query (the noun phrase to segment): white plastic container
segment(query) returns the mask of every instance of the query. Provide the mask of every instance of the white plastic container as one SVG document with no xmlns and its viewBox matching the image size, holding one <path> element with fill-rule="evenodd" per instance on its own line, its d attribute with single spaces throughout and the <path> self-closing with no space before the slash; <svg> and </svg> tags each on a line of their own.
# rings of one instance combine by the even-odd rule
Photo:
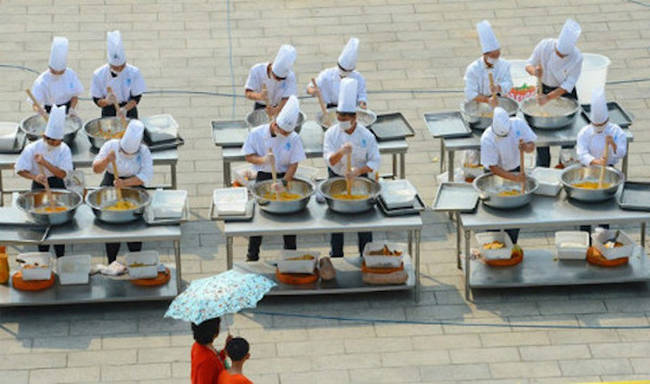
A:
<svg viewBox="0 0 650 384">
<path fill-rule="evenodd" d="M 560 231 L 555 233 L 556 254 L 558 259 L 567 260 L 582 260 L 586 259 L 586 256 L 589 245 L 589 233 L 584 231 Z"/>
<path fill-rule="evenodd" d="M 187 197 L 187 191 L 183 190 L 156 190 L 152 197 L 152 201 L 150 205 L 153 211 L 153 217 L 156 219 L 180 219 L 183 215 L 185 207 L 186 209 Z"/>
<path fill-rule="evenodd" d="M 392 180 L 380 181 L 381 189 L 381 196 L 386 205 L 387 208 L 392 209 L 397 208 L 412 207 L 414 203 L 415 197 L 418 194 L 416 189 L 407 179 L 399 179 L 397 180 Z"/>
<path fill-rule="evenodd" d="M 590 104 L 593 90 L 601 87 L 605 87 L 607 79 L 608 68 L 611 63 L 610 59 L 607 57 L 599 54 L 587 53 L 583 53 L 583 62 L 581 74 L 576 84 L 576 88 L 578 96 L 578 100 L 580 104 Z"/>
<path fill-rule="evenodd" d="M 302 165 L 299 165 L 295 175 L 295 177 L 306 179 L 311 181 L 315 181 L 316 180 L 319 173 L 319 169 L 314 167 L 306 166 Z"/>
<path fill-rule="evenodd" d="M 402 264 L 404 256 L 407 255 L 407 248 L 405 244 L 380 241 L 377 242 L 370 242 L 365 245 L 363 252 L 363 258 L 367 267 L 372 268 L 398 268 Z M 390 251 L 396 251 L 401 252 L 401 256 L 392 256 L 370 255 L 370 252 L 382 250 L 386 245 Z"/>
<path fill-rule="evenodd" d="M 21 266 L 22 279 L 25 281 L 48 280 L 51 278 L 52 266 L 51 256 L 49 252 L 30 252 L 28 253 L 23 253 L 18 255 L 17 258 L 26 261 Z"/>
<path fill-rule="evenodd" d="M 57 266 L 57 274 L 61 285 L 88 284 L 89 282 L 89 276 L 91 265 L 91 255 L 70 255 L 58 258 L 56 262 Z"/>
<path fill-rule="evenodd" d="M 310 274 L 314 272 L 321 252 L 305 250 L 283 250 L 282 256 L 282 260 L 277 261 L 277 266 L 280 273 L 297 273 Z M 303 256 L 305 255 L 310 255 L 314 257 L 310 260 L 287 260 L 289 259 Z"/>
<path fill-rule="evenodd" d="M 485 259 L 492 260 L 497 260 L 510 259 L 513 247 L 514 246 L 510 237 L 506 232 L 484 232 L 482 233 L 477 233 L 475 237 L 478 243 L 480 253 Z M 495 240 L 504 244 L 504 248 L 491 250 L 487 249 L 483 249 L 483 245 L 494 242 Z"/>
<path fill-rule="evenodd" d="M 248 200 L 248 190 L 244 187 L 236 187 L 234 188 L 223 188 L 215 189 L 213 193 L 213 201 L 218 215 L 243 215 L 246 210 L 246 204 Z"/>
<path fill-rule="evenodd" d="M 156 278 L 158 274 L 159 255 L 158 251 L 148 250 L 146 251 L 126 253 L 126 258 L 127 268 L 129 275 L 132 279 L 149 279 Z M 142 264 L 142 266 L 132 266 L 135 264 Z"/>
<path fill-rule="evenodd" d="M 592 233 L 592 245 L 601 252 L 602 255 L 608 260 L 626 257 L 631 257 L 636 246 L 636 244 L 625 232 L 621 231 L 617 241 L 623 244 L 623 246 L 618 248 L 607 248 L 603 245 L 608 241 L 612 240 L 616 235 L 616 230 L 600 230 Z"/>
<path fill-rule="evenodd" d="M 148 132 L 152 141 L 157 142 L 173 140 L 177 137 L 179 125 L 170 114 L 162 114 L 160 115 L 155 115 L 144 118 L 142 121 Z"/>
<path fill-rule="evenodd" d="M 562 170 L 551 168 L 538 167 L 533 170 L 531 174 L 533 178 L 537 180 L 539 187 L 534 193 L 538 195 L 549 196 L 557 196 L 562 188 L 561 179 Z"/>
</svg>

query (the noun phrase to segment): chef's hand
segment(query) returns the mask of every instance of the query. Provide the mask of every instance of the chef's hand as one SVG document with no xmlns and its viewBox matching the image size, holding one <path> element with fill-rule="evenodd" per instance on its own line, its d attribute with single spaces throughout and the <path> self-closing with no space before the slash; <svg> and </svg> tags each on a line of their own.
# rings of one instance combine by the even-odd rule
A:
<svg viewBox="0 0 650 384">
<path fill-rule="evenodd" d="M 359 174 L 360 168 L 352 167 L 350 171 L 346 171 L 344 177 L 348 180 L 352 180 L 359 176 Z"/>
<path fill-rule="evenodd" d="M 526 147 L 526 143 L 522 140 L 524 139 L 520 139 L 518 145 L 519 152 L 520 151 L 525 151 Z"/>
<path fill-rule="evenodd" d="M 36 154 L 34 157 L 34 160 L 37 164 L 45 166 L 47 164 L 47 160 L 40 154 Z"/>
<path fill-rule="evenodd" d="M 117 178 L 114 181 L 114 186 L 117 188 L 124 188 L 126 187 L 125 183 L 126 184 L 124 180 Z"/>
<path fill-rule="evenodd" d="M 273 153 L 271 152 L 270 152 L 262 158 L 263 160 L 263 164 L 269 164 L 269 165 L 275 162 L 275 158 Z"/>
<path fill-rule="evenodd" d="M 116 156 L 115 151 L 111 151 L 106 155 L 105 160 L 109 163 L 110 163 L 116 160 Z"/>
<path fill-rule="evenodd" d="M 48 185 L 47 184 L 47 177 L 43 174 L 38 174 L 34 179 L 36 182 L 44 186 Z"/>
<path fill-rule="evenodd" d="M 126 113 L 127 113 L 125 105 L 124 107 L 120 107 L 118 112 L 117 113 L 118 117 L 122 118 L 126 118 Z"/>
<path fill-rule="evenodd" d="M 496 94 L 501 92 L 501 88 L 500 85 L 496 84 L 490 86 L 490 91 L 492 94 Z"/>
<path fill-rule="evenodd" d="M 359 106 L 360 108 L 365 110 L 366 108 L 367 110 L 367 103 L 362 101 L 360 103 L 359 101 Z"/>
<path fill-rule="evenodd" d="M 591 165 L 604 166 L 606 165 L 605 160 L 604 158 L 600 158 L 596 159 L 593 159 L 590 164 Z"/>
<path fill-rule="evenodd" d="M 512 181 L 518 182 L 522 182 L 526 181 L 526 177 L 524 173 L 522 172 L 520 172 L 514 175 L 514 180 Z"/>
<path fill-rule="evenodd" d="M 353 146 L 352 145 L 350 142 L 345 142 L 347 143 L 343 144 L 340 150 L 343 155 L 347 155 L 352 153 Z"/>
<path fill-rule="evenodd" d="M 615 144 L 613 136 L 609 135 L 607 135 L 606 138 L 606 142 L 609 146 L 614 147 L 615 145 Z"/>
<path fill-rule="evenodd" d="M 274 182 L 276 183 L 272 183 L 271 188 L 272 191 L 278 193 L 284 192 L 286 189 L 282 183 L 280 182 Z"/>
<path fill-rule="evenodd" d="M 75 108 L 70 107 L 68 110 L 68 116 L 72 117 L 77 116 L 78 116 L 77 112 Z"/>
<path fill-rule="evenodd" d="M 498 106 L 498 99 L 495 94 L 494 96 L 489 97 L 489 105 L 494 108 Z"/>
<path fill-rule="evenodd" d="M 549 95 L 543 94 L 541 95 L 537 95 L 537 101 L 540 106 L 542 106 L 548 103 L 550 100 L 548 96 Z"/>
<path fill-rule="evenodd" d="M 118 104 L 118 102 L 117 98 L 114 93 L 111 92 L 110 94 L 109 92 L 106 98 L 107 102 L 111 105 Z"/>
<path fill-rule="evenodd" d="M 534 76 L 537 77 L 541 78 L 543 74 L 543 70 L 541 66 L 541 65 L 535 68 Z"/>
<path fill-rule="evenodd" d="M 268 97 L 268 91 L 266 87 L 263 87 L 261 92 L 258 93 L 258 100 L 261 101 L 266 101 Z"/>
</svg>

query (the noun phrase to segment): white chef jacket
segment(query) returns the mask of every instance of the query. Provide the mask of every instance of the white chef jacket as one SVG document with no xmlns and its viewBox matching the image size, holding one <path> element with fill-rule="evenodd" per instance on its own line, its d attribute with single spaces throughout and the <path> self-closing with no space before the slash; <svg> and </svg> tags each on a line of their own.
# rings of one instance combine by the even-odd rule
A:
<svg viewBox="0 0 650 384">
<path fill-rule="evenodd" d="M 490 166 L 498 166 L 507 171 L 511 171 L 520 166 L 520 152 L 518 147 L 520 138 L 526 143 L 535 141 L 538 138 L 525 121 L 519 118 L 510 118 L 511 129 L 508 135 L 502 138 L 495 135 L 490 127 L 484 131 L 480 139 L 481 146 L 480 150 L 481 154 L 481 163 L 484 167 L 489 169 Z"/>
<path fill-rule="evenodd" d="M 141 180 L 146 186 L 150 183 L 153 177 L 153 162 L 150 150 L 146 145 L 141 144 L 138 153 L 132 158 L 127 158 L 120 150 L 120 139 L 111 139 L 102 146 L 95 160 L 104 159 L 111 151 L 115 151 L 116 157 L 115 162 L 118 168 L 120 178 L 134 176 Z M 114 175 L 113 165 L 109 163 L 106 171 Z"/>
<path fill-rule="evenodd" d="M 258 63 L 251 68 L 245 85 L 245 90 L 251 90 L 255 92 L 262 92 L 262 85 L 265 84 L 268 94 L 268 99 L 273 106 L 278 105 L 282 99 L 287 98 L 292 95 L 297 95 L 296 81 L 295 76 L 293 71 L 290 71 L 285 80 L 279 81 L 279 82 L 268 76 L 267 72 L 268 62 L 263 63 Z M 259 100 L 256 102 L 265 105 L 264 100 Z"/>
<path fill-rule="evenodd" d="M 608 123 L 603 132 L 599 134 L 595 132 L 594 127 L 590 124 L 582 128 L 578 135 L 576 149 L 579 161 L 585 166 L 589 166 L 592 160 L 602 158 L 605 146 L 606 136 L 612 136 L 617 147 L 617 151 L 613 151 L 609 146 L 608 165 L 614 165 L 627 154 L 627 139 L 626 135 L 618 125 L 612 123 Z"/>
<path fill-rule="evenodd" d="M 350 142 L 353 147 L 351 156 L 352 168 L 360 168 L 366 165 L 374 171 L 379 169 L 381 160 L 378 145 L 375 136 L 365 127 L 357 122 L 355 130 L 350 134 L 344 131 L 336 124 L 327 129 L 324 138 L 324 158 L 327 166 L 336 174 L 340 176 L 344 176 L 347 169 L 347 161 L 344 156 L 336 165 L 330 165 L 330 157 L 342 147 L 345 143 Z"/>
<path fill-rule="evenodd" d="M 499 59 L 494 66 L 490 70 L 486 65 L 482 56 L 467 66 L 464 78 L 465 84 L 465 100 L 470 101 L 480 95 L 485 96 L 491 96 L 489 77 L 488 73 L 492 70 L 495 85 L 501 86 L 501 94 L 504 95 L 508 94 L 513 86 L 510 69 L 510 63 L 503 59 Z"/>
<path fill-rule="evenodd" d="M 271 136 L 270 124 L 263 124 L 253 129 L 249 134 L 241 151 L 245 156 L 250 155 L 264 156 L 268 154 L 270 148 L 272 149 L 275 159 L 275 165 L 277 173 L 285 173 L 292 164 L 298 163 L 306 158 L 302 142 L 298 134 L 294 131 L 288 136 L 277 135 Z M 256 165 L 253 166 L 255 170 L 270 173 L 271 169 L 270 164 Z"/>
<path fill-rule="evenodd" d="M 48 151 L 48 145 L 42 138 L 25 147 L 16 162 L 14 167 L 16 173 L 23 171 L 27 171 L 32 174 L 37 175 L 41 173 L 39 166 L 34 159 L 35 155 L 40 154 L 50 163 L 56 167 L 66 172 L 67 174 L 73 171 L 73 165 L 71 151 L 66 143 L 62 143 L 52 151 Z M 43 167 L 46 177 L 50 177 L 55 176 L 45 167 Z"/>
<path fill-rule="evenodd" d="M 128 102 L 132 96 L 142 95 L 146 90 L 146 86 L 143 78 L 138 68 L 129 64 L 119 73 L 117 77 L 112 77 L 109 64 L 105 64 L 94 72 L 90 90 L 91 97 L 96 98 L 103 98 L 107 97 L 107 87 L 111 87 L 118 100 L 118 103 Z"/>
<path fill-rule="evenodd" d="M 31 91 L 41 106 L 48 105 L 62 105 L 68 103 L 73 97 L 78 96 L 85 90 L 73 69 L 67 68 L 63 74 L 59 76 L 55 76 L 48 70 L 40 74 L 38 78 L 34 81 Z"/>
<path fill-rule="evenodd" d="M 557 39 L 548 38 L 541 41 L 535 48 L 527 63 L 529 65 L 537 66 L 541 64 L 543 69 L 542 79 L 542 83 L 551 87 L 560 87 L 568 92 L 572 92 L 580 76 L 582 68 L 583 58 L 582 54 L 576 46 L 572 53 L 563 59 L 558 56 L 555 51 L 557 43 Z"/>
<path fill-rule="evenodd" d="M 317 85 L 321 92 L 323 100 L 326 105 L 333 104 L 337 105 L 338 101 L 340 85 L 342 79 L 339 75 L 339 71 L 338 67 L 333 67 L 321 71 L 316 79 Z M 362 102 L 367 102 L 367 95 L 365 81 L 364 77 L 357 71 L 352 71 L 346 76 L 357 81 L 357 103 Z M 313 83 L 310 81 L 309 86 Z"/>
</svg>

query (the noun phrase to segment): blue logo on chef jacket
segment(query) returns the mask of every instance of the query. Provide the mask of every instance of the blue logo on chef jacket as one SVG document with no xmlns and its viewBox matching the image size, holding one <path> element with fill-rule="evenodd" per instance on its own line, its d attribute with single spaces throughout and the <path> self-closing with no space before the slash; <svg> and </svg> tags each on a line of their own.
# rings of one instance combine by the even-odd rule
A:
<svg viewBox="0 0 650 384">
<path fill-rule="evenodd" d="M 291 144 L 290 142 L 286 142 L 285 147 L 285 148 L 288 152 L 291 148 Z"/>
<path fill-rule="evenodd" d="M 127 85 L 130 86 L 132 81 L 131 82 L 131 78 L 127 78 L 126 81 Z"/>
<path fill-rule="evenodd" d="M 516 136 L 518 139 L 521 135 L 521 133 L 519 129 L 517 129 L 516 132 Z"/>
<path fill-rule="evenodd" d="M 70 82 L 69 85 L 69 87 L 72 91 L 74 88 L 74 83 Z"/>
<path fill-rule="evenodd" d="M 362 139 L 361 142 L 361 147 L 364 148 L 367 146 L 367 141 L 366 139 Z"/>
</svg>

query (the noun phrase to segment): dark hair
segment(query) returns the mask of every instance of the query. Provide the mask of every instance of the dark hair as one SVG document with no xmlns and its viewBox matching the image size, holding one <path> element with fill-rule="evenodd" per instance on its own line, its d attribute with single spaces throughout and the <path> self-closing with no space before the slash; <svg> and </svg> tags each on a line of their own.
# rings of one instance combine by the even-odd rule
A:
<svg viewBox="0 0 650 384">
<path fill-rule="evenodd" d="M 198 343 L 204 345 L 212 343 L 216 336 L 218 335 L 220 327 L 220 318 L 215 318 L 204 321 L 198 325 L 192 322 L 191 326 L 194 340 Z"/>
<path fill-rule="evenodd" d="M 352 117 L 356 116 L 356 112 L 341 112 L 337 111 L 336 113 L 344 117 Z"/>
<path fill-rule="evenodd" d="M 248 354 L 249 350 L 249 343 L 243 338 L 239 337 L 235 337 L 229 341 L 226 347 L 226 351 L 228 355 L 232 361 L 240 361 Z"/>
</svg>

